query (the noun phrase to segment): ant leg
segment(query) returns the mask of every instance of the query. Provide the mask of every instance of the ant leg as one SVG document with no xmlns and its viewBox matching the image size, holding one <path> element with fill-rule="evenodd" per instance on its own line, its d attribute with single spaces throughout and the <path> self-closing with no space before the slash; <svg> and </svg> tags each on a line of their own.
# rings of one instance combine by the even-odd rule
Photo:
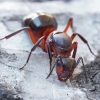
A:
<svg viewBox="0 0 100 100">
<path fill-rule="evenodd" d="M 84 64 L 82 56 L 81 58 L 80 56 L 76 63 L 75 67 L 77 67 L 78 63 L 79 65 L 80 59 L 82 61 L 84 72 L 85 77 L 86 81 L 86 84 L 88 82 L 87 79 L 87 75 Z"/>
<path fill-rule="evenodd" d="M 32 51 L 34 51 L 39 44 L 45 37 L 43 35 L 34 45 L 30 52 L 26 62 L 23 67 L 20 68 L 21 71 L 24 67 L 25 67 L 29 60 L 31 55 Z"/>
<path fill-rule="evenodd" d="M 79 63 L 81 59 L 83 66 L 85 74 L 86 84 L 87 82 L 87 75 L 84 65 L 83 58 L 81 56 L 77 61 L 76 65 L 75 66 L 76 68 Z M 74 49 L 72 57 L 75 58 L 77 50 L 77 44 L 79 43 L 76 42 L 75 41 L 73 47 L 75 44 L 76 43 L 76 45 Z M 71 76 L 74 70 L 73 68 L 71 74 Z"/>
<path fill-rule="evenodd" d="M 77 33 L 73 33 L 75 34 L 72 34 L 71 39 L 73 40 L 74 39 L 76 35 L 78 35 L 82 41 L 86 44 L 87 44 L 88 47 L 91 53 L 96 57 L 100 58 L 100 56 L 95 55 L 92 51 L 87 41 L 84 37 Z"/>
<path fill-rule="evenodd" d="M 56 59 L 54 64 L 51 70 L 50 71 L 50 72 L 46 78 L 46 79 L 49 78 L 50 74 L 51 75 L 54 68 L 57 62 L 57 59 Z"/>
<path fill-rule="evenodd" d="M 49 27 L 51 28 L 47 28 L 44 32 L 43 34 L 45 37 L 42 42 L 42 46 L 41 46 L 43 51 L 46 51 L 46 48 L 47 46 L 47 52 L 49 57 L 50 63 L 50 69 L 51 71 L 52 61 L 52 55 L 50 46 L 49 42 L 47 43 L 46 43 L 46 39 L 51 32 L 55 30 L 55 28 L 53 27 Z M 45 48 L 45 43 L 46 45 L 46 46 Z"/>
<path fill-rule="evenodd" d="M 49 57 L 50 63 L 50 69 L 51 71 L 52 61 L 52 57 L 50 45 L 49 43 L 45 44 L 47 45 L 47 52 Z"/>
<path fill-rule="evenodd" d="M 74 70 L 78 65 L 80 61 L 82 61 L 83 69 L 84 69 L 84 73 L 86 81 L 87 84 L 87 75 L 84 65 L 83 58 L 81 57 L 79 57 L 75 65 L 70 72 L 68 78 L 69 79 L 72 75 L 74 71 Z"/>
<path fill-rule="evenodd" d="M 72 49 L 74 49 L 73 53 L 72 58 L 75 58 L 76 57 L 77 47 L 78 43 L 76 42 L 75 41 L 72 45 Z"/>
<path fill-rule="evenodd" d="M 84 65 L 83 58 L 81 57 L 80 56 L 76 63 L 75 67 L 73 67 L 69 75 L 69 78 L 71 76 L 75 68 L 76 68 L 80 61 L 81 59 L 82 62 L 85 74 L 86 82 L 87 84 L 87 75 Z M 75 41 L 72 45 L 72 49 L 74 49 L 72 56 L 74 58 L 75 58 L 77 50 L 77 47 L 78 43 L 76 42 Z"/>
<path fill-rule="evenodd" d="M 37 40 L 36 39 L 34 35 L 34 34 L 30 28 L 31 27 L 24 27 L 8 35 L 3 38 L 0 39 L 0 41 L 4 39 L 8 39 L 13 36 L 24 30 L 28 30 L 28 31 L 33 42 L 34 43 L 36 43 Z M 6 64 L 0 61 L 2 64 L 9 66 L 9 65 Z"/>
<path fill-rule="evenodd" d="M 63 32 L 65 32 L 66 33 L 69 27 L 71 27 L 73 32 L 74 32 L 73 23 L 73 18 L 69 18 L 68 22 Z"/>
<path fill-rule="evenodd" d="M 8 39 L 13 36 L 24 30 L 28 30 L 28 31 L 33 42 L 34 43 L 36 43 L 37 40 L 36 39 L 34 35 L 34 34 L 30 28 L 31 27 L 24 27 L 8 35 L 3 38 L 0 39 L 0 40 L 7 39 Z"/>
</svg>

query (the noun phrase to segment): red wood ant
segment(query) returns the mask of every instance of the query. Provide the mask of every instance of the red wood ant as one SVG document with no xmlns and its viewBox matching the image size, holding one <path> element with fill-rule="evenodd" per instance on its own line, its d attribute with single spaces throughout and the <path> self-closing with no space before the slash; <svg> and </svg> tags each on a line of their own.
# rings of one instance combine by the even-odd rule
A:
<svg viewBox="0 0 100 100">
<path fill-rule="evenodd" d="M 56 72 L 60 81 L 65 81 L 70 78 L 73 73 L 74 69 L 76 68 L 80 61 L 82 61 L 84 67 L 84 65 L 82 57 L 79 57 L 79 58 L 76 62 L 75 58 L 77 50 L 77 47 L 78 43 L 76 42 L 72 42 L 76 35 L 77 36 L 88 46 L 88 47 L 90 51 L 93 55 L 97 57 L 92 51 L 87 41 L 84 37 L 77 33 L 73 33 L 71 37 L 69 37 L 66 33 L 69 27 L 71 27 L 73 31 L 73 19 L 71 18 L 69 19 L 67 24 L 63 32 L 57 30 L 57 22 L 55 18 L 51 15 L 47 13 L 43 12 L 35 12 L 31 14 L 30 14 L 24 18 L 24 22 L 26 27 L 22 27 L 24 28 L 18 30 L 14 32 L 9 35 L 8 35 L 1 39 L 0 40 L 7 39 L 15 35 L 24 30 L 28 30 L 28 32 L 32 41 L 34 44 L 34 45 L 30 52 L 26 62 L 24 66 L 21 68 L 19 69 L 23 69 L 26 65 L 28 62 L 32 52 L 33 51 L 35 50 L 38 45 L 44 52 L 47 52 L 50 60 L 50 71 L 49 76 L 48 74 L 47 79 L 51 74 L 55 66 L 56 66 Z M 52 57 L 56 57 L 56 60 L 52 68 Z M 72 55 L 71 57 L 71 53 L 73 51 Z"/>
</svg>

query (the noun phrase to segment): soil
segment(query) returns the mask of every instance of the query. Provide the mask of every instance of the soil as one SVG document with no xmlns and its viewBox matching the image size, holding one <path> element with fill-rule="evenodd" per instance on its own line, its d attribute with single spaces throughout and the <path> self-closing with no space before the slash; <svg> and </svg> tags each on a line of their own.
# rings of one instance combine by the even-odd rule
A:
<svg viewBox="0 0 100 100">
<path fill-rule="evenodd" d="M 98 58 L 95 59 L 95 60 L 90 63 L 85 65 L 85 68 L 87 77 L 87 81 L 86 83 L 85 72 L 84 71 L 79 75 L 72 79 L 71 80 L 72 85 L 74 85 L 74 86 L 79 88 L 80 87 L 84 92 L 85 90 L 88 99 L 91 100 L 98 100 L 99 97 L 100 99 L 100 59 Z M 99 53 L 100 55 L 100 50 Z"/>
<path fill-rule="evenodd" d="M 9 91 L 5 85 L 4 87 L 1 83 L 0 86 L 0 100 L 23 100 L 23 99 L 17 96 L 15 95 L 17 94 L 14 94 L 10 91 Z"/>
</svg>

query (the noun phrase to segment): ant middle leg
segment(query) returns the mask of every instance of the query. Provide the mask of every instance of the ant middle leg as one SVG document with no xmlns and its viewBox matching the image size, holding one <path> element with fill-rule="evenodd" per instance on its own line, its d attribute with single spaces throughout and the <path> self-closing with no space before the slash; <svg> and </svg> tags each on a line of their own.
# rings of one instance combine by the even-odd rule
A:
<svg viewBox="0 0 100 100">
<path fill-rule="evenodd" d="M 32 53 L 36 48 L 38 45 L 39 47 L 39 43 L 46 37 L 44 36 L 42 36 L 34 45 L 29 54 L 26 62 L 23 67 L 20 68 L 21 71 L 26 65 L 29 61 L 30 57 Z"/>
</svg>

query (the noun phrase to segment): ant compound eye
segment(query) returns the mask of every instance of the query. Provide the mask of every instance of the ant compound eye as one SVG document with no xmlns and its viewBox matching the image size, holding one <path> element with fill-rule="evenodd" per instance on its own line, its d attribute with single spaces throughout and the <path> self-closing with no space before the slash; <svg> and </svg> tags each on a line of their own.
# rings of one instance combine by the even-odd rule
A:
<svg viewBox="0 0 100 100">
<path fill-rule="evenodd" d="M 60 59 L 57 59 L 57 66 L 60 66 L 61 64 Z"/>
</svg>

